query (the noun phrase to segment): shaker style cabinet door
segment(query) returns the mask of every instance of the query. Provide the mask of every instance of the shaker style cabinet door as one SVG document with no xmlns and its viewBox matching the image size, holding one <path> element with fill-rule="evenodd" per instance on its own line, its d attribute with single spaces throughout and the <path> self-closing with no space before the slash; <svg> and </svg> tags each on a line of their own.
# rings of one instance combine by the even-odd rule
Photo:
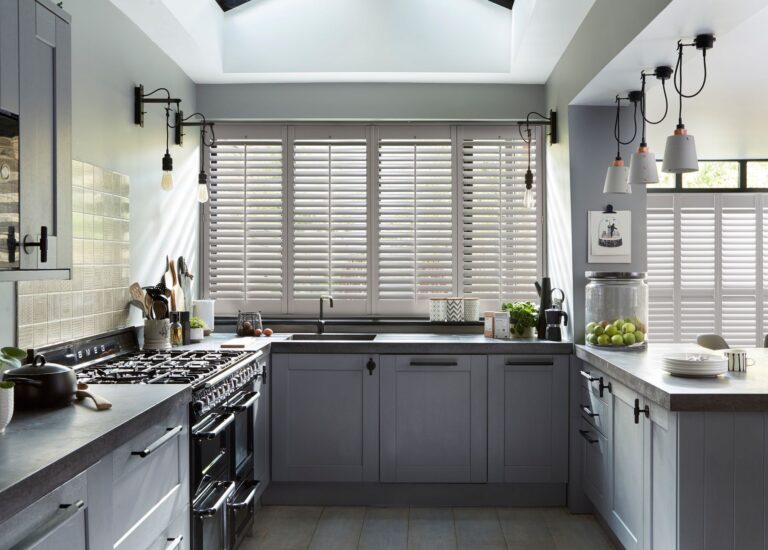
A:
<svg viewBox="0 0 768 550">
<path fill-rule="evenodd" d="M 16 114 L 19 112 L 19 84 L 18 15 L 18 0 L 0 0 L 0 110 Z"/>
<path fill-rule="evenodd" d="M 20 228 L 18 239 L 22 244 L 18 252 L 21 262 L 21 270 L 71 270 L 72 237 L 71 176 L 71 73 L 70 23 L 62 18 L 63 13 L 52 5 L 30 1 L 18 2 L 19 16 L 19 68 L 20 86 L 19 109 L 20 133 L 19 146 L 20 168 Z M 47 249 L 44 255 L 39 247 L 32 247 L 25 253 L 22 241 L 37 243 L 47 233 Z M 68 278 L 69 272 L 63 271 L 58 278 Z"/>
<path fill-rule="evenodd" d="M 511 356 L 491 355 L 488 359 L 488 415 L 489 483 L 567 483 L 568 457 L 568 410 L 569 364 L 568 357 L 537 356 Z"/>
<path fill-rule="evenodd" d="M 277 482 L 293 481 L 316 482 L 378 482 L 379 406 L 379 360 L 377 355 L 301 354 L 273 354 L 272 359 L 271 379 L 272 403 L 272 481 Z"/>
<path fill-rule="evenodd" d="M 486 483 L 487 477 L 487 356 L 381 356 L 381 482 L 442 483 Z"/>
</svg>

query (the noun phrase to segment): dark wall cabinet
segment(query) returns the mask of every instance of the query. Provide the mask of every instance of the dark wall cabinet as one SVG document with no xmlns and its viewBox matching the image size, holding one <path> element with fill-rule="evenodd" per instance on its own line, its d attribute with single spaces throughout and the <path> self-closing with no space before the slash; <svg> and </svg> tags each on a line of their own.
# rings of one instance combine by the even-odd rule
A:
<svg viewBox="0 0 768 550">
<path fill-rule="evenodd" d="M 47 0 L 0 0 L 0 106 L 6 121 L 0 134 L 0 193 L 2 197 L 2 216 L 0 220 L 0 280 L 65 279 L 71 276 L 72 255 L 71 154 L 71 42 L 69 17 L 63 10 Z M 18 131 L 13 131 L 7 122 L 18 117 Z M 44 243 L 44 246 L 24 246 L 25 238 L 27 243 Z"/>
</svg>

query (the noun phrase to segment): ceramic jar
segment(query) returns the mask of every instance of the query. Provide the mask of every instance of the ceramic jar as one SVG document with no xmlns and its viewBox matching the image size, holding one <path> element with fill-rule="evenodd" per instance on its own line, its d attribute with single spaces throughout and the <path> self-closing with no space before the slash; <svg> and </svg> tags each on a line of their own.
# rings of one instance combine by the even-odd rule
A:
<svg viewBox="0 0 768 550">
<path fill-rule="evenodd" d="M 463 320 L 466 322 L 474 322 L 479 321 L 479 302 L 477 298 L 463 298 Z"/>
<path fill-rule="evenodd" d="M 161 319 L 157 320 L 151 319 L 145 319 L 144 324 L 144 349 L 161 350 L 166 350 L 171 348 L 170 331 L 170 324 L 169 319 Z"/>
<path fill-rule="evenodd" d="M 0 434 L 4 433 L 5 429 L 12 419 L 14 408 L 14 384 L 11 382 L 4 382 L 3 385 L 8 387 L 0 387 Z"/>
<path fill-rule="evenodd" d="M 447 299 L 443 298 L 430 298 L 430 322 L 447 322 Z"/>
<path fill-rule="evenodd" d="M 464 300 L 461 298 L 448 298 L 446 301 L 447 322 L 455 323 L 464 321 Z"/>
</svg>

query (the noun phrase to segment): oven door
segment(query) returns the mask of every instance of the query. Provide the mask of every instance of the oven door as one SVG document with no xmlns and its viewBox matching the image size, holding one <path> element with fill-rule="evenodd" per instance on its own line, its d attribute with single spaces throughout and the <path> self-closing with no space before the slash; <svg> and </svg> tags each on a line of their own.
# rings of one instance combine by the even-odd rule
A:
<svg viewBox="0 0 768 550">
<path fill-rule="evenodd" d="M 238 486 L 227 505 L 228 511 L 228 528 L 230 532 L 230 548 L 235 549 L 239 547 L 245 537 L 249 535 L 252 529 L 255 512 L 255 496 L 259 488 L 259 482 L 249 479 L 244 479 Z"/>
<path fill-rule="evenodd" d="M 230 550 L 230 537 L 228 532 L 227 503 L 235 490 L 235 482 L 213 481 L 201 490 L 193 503 L 192 517 L 193 543 L 193 550 Z"/>
<path fill-rule="evenodd" d="M 235 417 L 233 413 L 212 413 L 191 428 L 192 438 L 192 490 L 194 494 L 198 492 L 204 479 L 211 479 L 219 481 L 232 481 L 230 469 L 230 465 Z"/>
<path fill-rule="evenodd" d="M 249 382 L 242 390 L 237 392 L 223 407 L 225 411 L 235 415 L 234 426 L 233 460 L 235 479 L 252 478 L 253 470 L 254 437 L 253 428 L 255 409 L 259 399 L 259 392 L 253 390 L 255 383 Z"/>
</svg>

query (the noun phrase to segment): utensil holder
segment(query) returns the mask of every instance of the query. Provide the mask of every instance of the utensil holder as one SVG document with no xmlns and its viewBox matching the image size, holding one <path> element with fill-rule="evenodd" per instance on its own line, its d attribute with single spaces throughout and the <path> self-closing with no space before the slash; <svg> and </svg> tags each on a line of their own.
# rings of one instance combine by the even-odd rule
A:
<svg viewBox="0 0 768 550">
<path fill-rule="evenodd" d="M 14 388 L 12 384 L 10 388 L 0 388 L 0 434 L 4 433 L 7 426 L 10 422 L 12 418 L 14 410 Z"/>
<path fill-rule="evenodd" d="M 170 323 L 169 319 L 163 319 L 157 320 L 149 319 L 145 319 L 144 326 L 144 349 L 159 350 L 166 350 L 171 348 L 170 335 Z"/>
</svg>

